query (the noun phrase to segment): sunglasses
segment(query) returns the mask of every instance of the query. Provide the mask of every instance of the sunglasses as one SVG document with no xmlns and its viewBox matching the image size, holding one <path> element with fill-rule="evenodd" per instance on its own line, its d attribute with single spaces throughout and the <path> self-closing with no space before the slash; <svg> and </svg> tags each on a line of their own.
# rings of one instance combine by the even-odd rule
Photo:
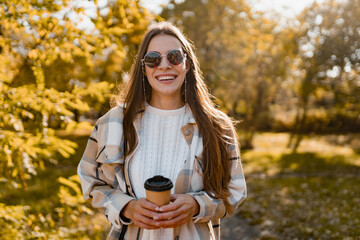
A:
<svg viewBox="0 0 360 240">
<path fill-rule="evenodd" d="M 165 56 L 165 55 L 161 55 L 160 53 L 151 51 L 147 53 L 142 60 L 143 63 L 150 68 L 155 68 L 159 66 L 161 62 L 163 56 Z M 171 50 L 166 54 L 166 60 L 167 58 L 168 63 L 175 66 L 181 64 L 184 60 L 186 58 L 186 54 L 185 53 L 183 54 L 180 50 L 174 49 L 175 50 Z"/>
</svg>

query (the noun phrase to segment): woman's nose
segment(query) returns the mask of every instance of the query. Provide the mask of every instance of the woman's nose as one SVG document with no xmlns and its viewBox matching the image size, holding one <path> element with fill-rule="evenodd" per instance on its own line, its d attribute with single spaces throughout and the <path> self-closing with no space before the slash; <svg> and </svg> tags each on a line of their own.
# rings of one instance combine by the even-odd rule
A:
<svg viewBox="0 0 360 240">
<path fill-rule="evenodd" d="M 160 69 L 165 69 L 163 68 L 167 69 L 165 68 L 171 68 L 171 66 L 168 61 L 166 56 L 161 56 L 161 61 L 159 66 L 157 67 Z"/>
</svg>

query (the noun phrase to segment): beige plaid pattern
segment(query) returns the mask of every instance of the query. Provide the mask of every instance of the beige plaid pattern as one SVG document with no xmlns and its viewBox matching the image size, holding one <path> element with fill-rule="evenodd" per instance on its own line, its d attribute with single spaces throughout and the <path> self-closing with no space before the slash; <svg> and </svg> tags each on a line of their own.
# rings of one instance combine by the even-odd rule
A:
<svg viewBox="0 0 360 240">
<path fill-rule="evenodd" d="M 124 206 L 135 197 L 131 185 L 128 170 L 132 155 L 124 161 L 123 136 L 122 122 L 124 109 L 120 106 L 112 109 L 97 121 L 90 137 L 84 153 L 78 167 L 78 173 L 80 177 L 83 193 L 85 200 L 91 200 L 92 206 L 102 211 L 111 223 L 112 227 L 107 239 L 119 239 L 123 228 L 127 224 L 127 230 L 124 239 L 141 239 L 141 229 L 132 224 L 121 219 L 119 215 Z M 178 176 L 174 189 L 175 193 L 186 193 L 192 195 L 200 205 L 200 213 L 192 219 L 194 220 L 174 229 L 175 239 L 220 239 L 220 218 L 231 216 L 246 196 L 246 185 L 240 159 L 240 152 L 236 141 L 227 147 L 231 157 L 231 179 L 229 184 L 230 196 L 226 201 L 211 198 L 203 189 L 201 159 L 203 148 L 203 143 L 193 116 L 189 113 L 188 124 L 182 127 L 182 132 L 190 148 L 190 158 L 185 160 L 184 166 Z M 141 130 L 140 122 L 141 114 L 139 114 L 133 123 L 137 132 Z M 236 136 L 235 130 L 229 135 Z"/>
</svg>

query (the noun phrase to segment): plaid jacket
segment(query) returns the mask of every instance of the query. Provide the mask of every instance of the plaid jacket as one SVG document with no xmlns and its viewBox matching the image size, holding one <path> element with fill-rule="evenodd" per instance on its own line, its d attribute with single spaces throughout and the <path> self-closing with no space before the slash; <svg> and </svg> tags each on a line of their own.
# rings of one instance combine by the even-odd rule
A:
<svg viewBox="0 0 360 240">
<path fill-rule="evenodd" d="M 129 164 L 133 155 L 124 160 L 122 117 L 124 109 L 120 106 L 112 109 L 97 121 L 89 139 L 83 156 L 78 166 L 78 174 L 80 178 L 85 201 L 90 199 L 93 207 L 100 209 L 111 223 L 112 227 L 107 239 L 141 239 L 142 230 L 131 223 L 124 222 L 119 215 L 124 206 L 135 197 L 130 181 L 129 172 Z M 231 134 L 235 141 L 227 147 L 231 157 L 231 179 L 229 184 L 230 196 L 226 201 L 211 198 L 203 189 L 202 172 L 202 159 L 203 143 L 194 118 L 191 113 L 187 124 L 182 127 L 182 133 L 190 148 L 190 158 L 185 161 L 184 165 L 177 178 L 174 193 L 186 193 L 192 195 L 200 205 L 200 212 L 193 220 L 182 225 L 174 230 L 175 239 L 220 239 L 220 218 L 230 217 L 245 198 L 247 193 L 245 181 L 240 159 L 240 154 L 234 130 Z M 134 122 L 137 134 L 141 128 L 140 123 L 140 112 Z"/>
</svg>

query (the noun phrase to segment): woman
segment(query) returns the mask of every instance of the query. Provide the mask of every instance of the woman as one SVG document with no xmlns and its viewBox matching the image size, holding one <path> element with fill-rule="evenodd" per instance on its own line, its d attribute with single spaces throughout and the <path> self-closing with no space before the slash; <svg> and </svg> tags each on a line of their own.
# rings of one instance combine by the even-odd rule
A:
<svg viewBox="0 0 360 240">
<path fill-rule="evenodd" d="M 103 210 L 107 218 L 113 224 L 108 239 L 220 239 L 219 218 L 230 217 L 246 196 L 246 185 L 241 165 L 236 133 L 230 119 L 223 113 L 215 108 L 200 73 L 199 65 L 192 46 L 179 29 L 167 22 L 155 24 L 147 33 L 144 38 L 132 69 L 131 76 L 124 94 L 125 98 L 120 105 L 112 109 L 97 121 L 78 169 L 85 200 L 90 198 L 93 206 Z M 144 180 L 155 175 L 162 175 L 172 180 L 174 184 L 170 205 L 158 206 L 145 199 Z"/>
</svg>

